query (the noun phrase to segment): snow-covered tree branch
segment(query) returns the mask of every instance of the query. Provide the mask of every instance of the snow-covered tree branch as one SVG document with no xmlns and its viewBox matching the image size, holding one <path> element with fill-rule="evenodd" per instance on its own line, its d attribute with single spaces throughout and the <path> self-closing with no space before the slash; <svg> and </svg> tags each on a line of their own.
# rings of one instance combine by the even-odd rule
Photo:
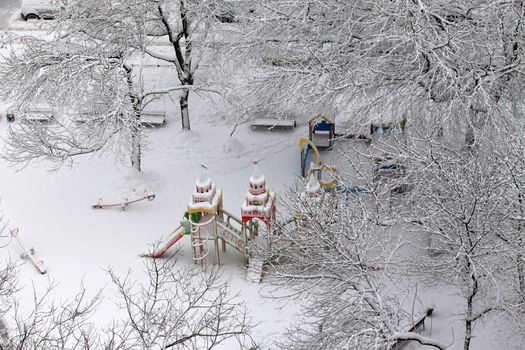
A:
<svg viewBox="0 0 525 350">
<path fill-rule="evenodd" d="M 268 273 L 268 281 L 274 286 L 279 286 L 279 290 L 291 290 L 286 298 L 296 298 L 302 301 L 304 317 L 299 324 L 289 329 L 281 345 L 285 349 L 346 349 L 390 348 L 400 339 L 409 339 L 441 349 L 447 348 L 442 342 L 428 338 L 402 327 L 409 318 L 394 294 L 388 292 L 394 290 L 388 280 L 389 270 L 394 268 L 399 240 L 382 227 L 377 225 L 373 214 L 359 196 L 317 193 L 305 195 L 293 191 L 287 202 L 287 209 L 296 216 L 294 222 L 276 228 L 277 232 L 270 240 L 267 249 L 262 249 L 258 252 L 272 261 Z"/>
<path fill-rule="evenodd" d="M 234 52 L 255 68 L 244 98 L 259 107 L 270 106 L 274 110 L 285 107 L 312 115 L 316 113 L 331 113 L 335 109 L 358 123 L 389 116 L 393 111 L 415 118 L 432 118 L 435 128 L 462 125 L 466 145 L 476 144 L 475 136 L 491 118 L 504 118 L 508 116 L 502 106 L 523 99 L 521 86 L 524 82 L 522 55 L 524 6 L 522 1 L 501 2 L 444 0 L 440 1 L 318 1 L 294 2 L 278 0 L 263 0 L 254 5 L 255 9 L 247 17 Z"/>
<path fill-rule="evenodd" d="M 110 350 L 155 348 L 162 349 L 214 349 L 227 342 L 228 346 L 237 346 L 241 349 L 256 349 L 257 345 L 251 337 L 252 324 L 244 306 L 229 290 L 228 282 L 224 281 L 216 269 L 205 274 L 196 267 L 181 267 L 172 259 L 162 260 L 149 260 L 146 264 L 147 282 L 143 286 L 131 280 L 131 276 L 119 277 L 113 270 L 108 271 L 117 296 L 117 306 L 125 312 L 111 324 L 103 328 L 93 322 L 93 316 L 103 301 L 101 291 L 91 297 L 85 287 L 71 300 L 56 304 L 50 301 L 56 285 L 51 285 L 43 294 L 34 296 L 34 302 L 29 312 L 21 310 L 16 299 L 14 266 L 9 265 L 0 269 L 0 299 L 12 308 L 0 309 L 0 350 L 33 348 L 38 349 L 88 349 L 97 348 Z M 28 304 L 23 308 L 28 311 Z"/>
<path fill-rule="evenodd" d="M 0 76 L 3 82 L 0 92 L 4 99 L 12 104 L 13 109 L 20 111 L 18 118 L 23 119 L 26 111 L 37 110 L 46 110 L 61 127 L 42 125 L 41 130 L 36 130 L 40 124 L 34 123 L 32 127 L 15 127 L 11 129 L 12 140 L 9 145 L 15 149 L 19 143 L 21 150 L 8 151 L 9 161 L 23 163 L 42 158 L 63 163 L 65 158 L 115 147 L 122 153 L 130 153 L 132 165 L 137 169 L 141 168 L 141 145 L 147 140 L 142 136 L 141 116 L 153 101 L 176 92 L 180 93 L 182 129 L 190 129 L 188 103 L 189 92 L 205 87 L 205 82 L 194 85 L 194 74 L 199 64 L 192 65 L 192 58 L 203 58 L 207 50 L 206 33 L 209 24 L 218 21 L 215 15 L 220 3 L 201 1 L 179 1 L 175 3 L 162 0 L 104 1 L 87 2 L 74 0 L 63 0 L 64 8 L 52 30 L 39 38 L 14 36 L 7 44 L 9 48 L 0 64 Z M 147 88 L 144 83 L 144 63 L 147 59 L 165 61 L 177 71 L 173 78 L 179 81 L 164 88 Z M 32 151 L 28 151 L 28 145 L 34 146 Z"/>
</svg>

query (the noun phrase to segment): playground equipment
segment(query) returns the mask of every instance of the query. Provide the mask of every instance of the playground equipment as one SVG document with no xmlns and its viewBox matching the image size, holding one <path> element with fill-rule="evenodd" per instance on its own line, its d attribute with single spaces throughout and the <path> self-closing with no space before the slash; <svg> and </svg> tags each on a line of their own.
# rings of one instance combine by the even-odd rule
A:
<svg viewBox="0 0 525 350">
<path fill-rule="evenodd" d="M 309 119 L 308 123 L 309 133 L 309 139 L 302 138 L 298 141 L 301 154 L 301 177 L 307 177 L 312 173 L 316 174 L 321 186 L 329 190 L 335 189 L 335 179 L 337 171 L 336 167 L 324 165 L 321 161 L 321 157 L 318 149 L 324 149 L 331 148 L 333 144 L 335 136 L 335 121 L 324 115 L 318 115 Z M 324 171 L 329 175 L 330 181 L 322 181 L 322 172 Z"/>
<path fill-rule="evenodd" d="M 156 251 L 151 254 L 145 254 L 141 256 L 145 256 L 143 257 L 159 258 L 163 256 L 172 246 L 186 235 L 190 233 L 187 230 L 187 225 L 186 227 L 182 224 L 178 227 L 169 235 L 164 244 L 161 245 Z"/>
<path fill-rule="evenodd" d="M 143 256 L 154 258 L 160 258 L 177 242 L 185 236 L 190 234 L 193 261 L 204 269 L 208 257 L 213 257 L 214 264 L 220 264 L 220 249 L 225 253 L 227 244 L 244 255 L 248 270 L 251 275 L 261 276 L 264 262 L 252 256 L 250 249 L 250 244 L 258 235 L 258 225 L 255 219 L 264 222 L 269 231 L 275 218 L 276 209 L 274 193 L 268 190 L 264 175 L 257 169 L 257 162 L 254 162 L 255 166 L 241 211 L 241 219 L 222 207 L 222 190 L 216 187 L 207 174 L 207 168 L 203 165 L 203 172 L 195 182 L 195 186 L 185 217 L 180 226 L 175 229 L 155 252 Z M 207 241 L 213 241 L 213 251 L 208 246 Z"/>
<path fill-rule="evenodd" d="M 405 116 L 398 122 L 381 123 L 377 124 L 371 123 L 370 126 L 370 135 L 377 134 L 381 134 L 392 133 L 396 131 L 401 131 L 402 133 L 405 129 L 407 120 Z"/>
<path fill-rule="evenodd" d="M 335 122 L 327 116 L 323 115 L 318 115 L 309 119 L 308 123 L 309 129 L 309 139 L 316 147 L 321 148 L 331 148 L 335 137 Z"/>
<path fill-rule="evenodd" d="M 206 172 L 207 168 L 203 165 L 203 172 L 196 182 L 192 197 L 187 209 L 188 217 L 190 224 L 190 234 L 193 259 L 195 263 L 200 263 L 203 269 L 205 266 L 205 259 L 209 254 L 206 243 L 210 239 L 214 241 L 216 263 L 220 264 L 219 258 L 218 239 L 216 219 L 219 215 L 222 204 L 222 190 L 216 188 L 216 186 L 211 180 Z M 209 227 L 213 230 L 210 236 Z"/>
<path fill-rule="evenodd" d="M 269 191 L 266 185 L 265 176 L 258 170 L 258 161 L 254 160 L 254 170 L 249 180 L 249 188 L 246 193 L 244 202 L 241 208 L 241 217 L 243 226 L 250 224 L 254 227 L 252 240 L 257 239 L 258 233 L 258 225 L 255 224 L 254 220 L 261 220 L 266 226 L 268 232 L 270 233 L 272 224 L 276 216 L 276 204 L 274 192 Z M 260 281 L 264 264 L 263 260 L 254 256 L 250 256 L 248 268 L 247 279 L 254 281 Z"/>
<path fill-rule="evenodd" d="M 307 177 L 309 172 L 310 167 L 312 163 L 314 164 L 321 165 L 321 157 L 317 148 L 309 139 L 303 138 L 299 138 L 299 148 L 301 156 L 301 177 Z"/>
<path fill-rule="evenodd" d="M 317 146 L 311 139 L 301 138 L 299 141 L 299 146 L 301 157 L 301 176 L 308 179 L 311 175 L 315 175 L 321 187 L 327 192 L 334 191 L 338 193 L 366 193 L 370 191 L 359 187 L 348 187 L 338 183 L 338 169 L 334 166 L 329 166 L 322 163 L 321 156 Z M 328 179 L 323 179 L 323 173 L 327 175 Z M 312 137 L 312 129 L 310 126 L 310 134 Z M 324 118 L 321 122 L 322 123 L 326 122 Z M 334 132 L 332 135 L 336 135 Z"/>
<path fill-rule="evenodd" d="M 259 170 L 257 165 L 259 161 L 253 161 L 254 165 L 254 170 L 249 180 L 249 188 L 246 193 L 245 201 L 241 208 L 242 224 L 245 225 L 249 222 L 251 222 L 255 219 L 259 219 L 263 221 L 269 229 L 272 221 L 275 217 L 276 206 L 275 205 L 275 193 L 267 190 L 265 177 Z"/>
<path fill-rule="evenodd" d="M 19 228 L 14 228 L 16 229 L 10 230 L 9 234 L 16 240 L 23 252 L 20 256 L 22 259 L 30 261 L 31 263 L 40 274 L 46 274 L 47 270 L 44 264 L 43 260 L 41 260 L 36 257 L 34 248 L 27 249 L 23 244 L 19 237 Z"/>
<path fill-rule="evenodd" d="M 322 187 L 329 189 L 335 188 L 335 179 L 337 171 L 336 167 L 324 165 L 322 163 L 320 154 L 315 144 L 310 140 L 302 137 L 299 141 L 299 147 L 301 155 L 301 176 L 307 178 L 310 174 L 314 173 L 317 177 Z M 329 173 L 331 180 L 329 181 L 321 181 L 323 170 Z"/>
<path fill-rule="evenodd" d="M 100 198 L 98 203 L 92 206 L 93 210 L 94 209 L 120 208 L 122 210 L 126 210 L 128 206 L 128 205 L 146 200 L 148 201 L 152 201 L 156 198 L 154 193 L 149 193 L 146 191 L 143 196 L 132 199 L 125 198 L 122 202 L 118 203 L 116 203 L 106 204 L 102 202 L 102 198 Z"/>
</svg>

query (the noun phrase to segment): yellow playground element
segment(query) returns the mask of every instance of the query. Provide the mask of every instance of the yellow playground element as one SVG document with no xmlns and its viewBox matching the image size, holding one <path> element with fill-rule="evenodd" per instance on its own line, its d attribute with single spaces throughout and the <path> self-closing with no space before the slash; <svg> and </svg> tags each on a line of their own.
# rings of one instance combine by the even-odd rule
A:
<svg viewBox="0 0 525 350">
<path fill-rule="evenodd" d="M 333 166 L 329 166 L 322 163 L 320 154 L 317 148 L 314 143 L 307 138 L 301 138 L 299 141 L 299 147 L 301 155 L 301 176 L 306 178 L 313 173 L 317 173 L 317 177 L 321 186 L 329 190 L 333 190 L 336 186 L 335 182 L 336 182 L 337 167 Z M 331 173 L 331 181 L 323 181 L 321 178 L 322 171 L 326 171 Z M 315 158 L 314 160 L 310 159 L 312 154 Z M 313 163 L 314 167 L 311 166 Z"/>
</svg>

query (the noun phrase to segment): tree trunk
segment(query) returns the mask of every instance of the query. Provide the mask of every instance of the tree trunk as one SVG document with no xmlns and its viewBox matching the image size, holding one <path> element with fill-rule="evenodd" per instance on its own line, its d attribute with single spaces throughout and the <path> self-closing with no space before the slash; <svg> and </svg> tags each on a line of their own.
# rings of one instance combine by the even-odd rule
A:
<svg viewBox="0 0 525 350">
<path fill-rule="evenodd" d="M 190 126 L 189 111 L 188 106 L 189 90 L 187 89 L 183 89 L 180 94 L 180 99 L 179 97 L 181 113 L 182 126 L 182 130 L 190 130 Z"/>
<path fill-rule="evenodd" d="M 464 350 L 469 350 L 472 336 L 472 321 L 468 319 L 465 322 L 466 330 L 464 342 Z"/>
<path fill-rule="evenodd" d="M 473 301 L 478 291 L 478 282 L 476 277 L 471 270 L 470 263 L 467 263 L 467 269 L 470 273 L 470 277 L 472 281 L 472 288 L 469 295 L 467 299 L 467 308 L 465 320 L 465 331 L 464 346 L 464 350 L 469 350 L 472 337 L 472 329 L 474 320 L 473 315 Z"/>
<path fill-rule="evenodd" d="M 524 260 L 523 258 L 523 254 L 519 253 L 516 259 L 516 263 L 518 271 L 518 285 L 522 300 L 525 300 L 525 270 L 523 264 Z M 523 242 L 522 225 L 521 221 L 518 221 L 518 243 L 517 241 L 519 251 L 522 252 L 523 250 Z M 522 219 L 524 214 L 523 211 L 523 197 L 520 192 L 518 195 L 518 199 L 520 210 L 521 217 Z M 518 187 L 518 191 L 520 190 Z"/>
<path fill-rule="evenodd" d="M 518 272 L 519 286 L 519 290 L 521 294 L 521 298 L 525 300 L 525 279 L 524 270 L 523 257 L 520 253 L 517 257 L 517 266 Z"/>
<path fill-rule="evenodd" d="M 523 254 L 519 253 L 516 258 L 517 266 L 518 279 L 520 296 L 525 301 L 525 278 L 524 259 Z M 523 243 L 521 222 L 519 222 L 518 227 L 518 240 L 517 244 L 520 252 L 523 251 Z M 522 197 L 520 194 L 520 207 L 522 204 Z M 523 218 L 523 212 L 522 215 Z"/>
<path fill-rule="evenodd" d="M 126 72 L 126 76 L 129 92 L 128 90 L 128 95 L 133 107 L 135 122 L 131 127 L 131 164 L 137 171 L 141 171 L 141 125 L 140 121 L 142 100 L 137 95 L 134 90 L 133 80 L 132 75 L 132 69 L 130 66 L 124 65 L 124 68 Z"/>
<path fill-rule="evenodd" d="M 137 171 L 141 171 L 141 131 L 139 127 L 132 129 L 131 144 L 131 161 L 132 167 L 134 167 Z"/>
<path fill-rule="evenodd" d="M 6 326 L 2 319 L 1 317 L 0 320 L 0 349 L 7 348 L 7 343 L 9 338 L 9 334 Z"/>
</svg>

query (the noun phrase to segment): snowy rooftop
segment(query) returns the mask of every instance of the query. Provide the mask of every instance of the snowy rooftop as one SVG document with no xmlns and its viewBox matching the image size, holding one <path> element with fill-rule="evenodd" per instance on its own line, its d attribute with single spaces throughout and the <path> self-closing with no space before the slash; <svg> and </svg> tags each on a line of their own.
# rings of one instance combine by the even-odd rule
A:
<svg viewBox="0 0 525 350">
<path fill-rule="evenodd" d="M 207 173 L 207 169 L 203 169 L 201 174 L 198 178 L 195 183 L 196 186 L 201 188 L 203 187 L 207 188 L 211 186 L 211 180 Z"/>
<path fill-rule="evenodd" d="M 251 175 L 249 180 L 251 184 L 257 185 L 261 185 L 264 184 L 265 180 L 265 177 L 263 173 L 259 170 L 258 163 L 257 161 L 254 161 L 254 169 L 252 175 Z"/>
</svg>

